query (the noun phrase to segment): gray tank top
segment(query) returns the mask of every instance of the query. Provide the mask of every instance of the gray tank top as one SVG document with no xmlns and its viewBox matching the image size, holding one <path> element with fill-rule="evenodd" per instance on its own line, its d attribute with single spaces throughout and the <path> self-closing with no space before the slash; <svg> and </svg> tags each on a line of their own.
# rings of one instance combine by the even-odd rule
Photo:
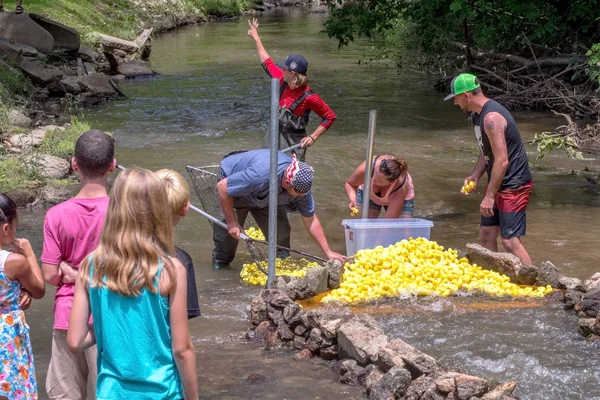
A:
<svg viewBox="0 0 600 400">
<path fill-rule="evenodd" d="M 484 119 L 488 112 L 496 112 L 503 116 L 507 122 L 507 128 L 505 134 L 509 163 L 503 180 L 499 190 L 508 189 L 517 189 L 533 179 L 529 167 L 527 155 L 523 145 L 521 137 L 516 124 L 510 112 L 504 107 L 494 100 L 489 99 L 484 105 L 480 114 L 472 113 L 472 120 L 474 125 L 475 135 L 486 162 L 486 170 L 489 180 L 494 161 L 494 157 L 489 139 L 484 129 Z"/>
</svg>

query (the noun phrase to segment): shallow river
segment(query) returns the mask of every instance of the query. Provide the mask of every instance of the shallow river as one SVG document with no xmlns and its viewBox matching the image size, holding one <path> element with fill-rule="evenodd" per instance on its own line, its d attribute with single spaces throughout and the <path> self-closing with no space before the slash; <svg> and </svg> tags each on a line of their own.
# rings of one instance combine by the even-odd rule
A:
<svg viewBox="0 0 600 400">
<path fill-rule="evenodd" d="M 448 247 L 463 249 L 466 243 L 477 240 L 479 195 L 465 196 L 458 193 L 464 178 L 471 172 L 477 157 L 476 143 L 466 115 L 431 88 L 435 80 L 418 72 L 401 70 L 389 63 L 357 63 L 358 59 L 369 59 L 371 49 L 364 42 L 342 50 L 320 33 L 325 16 L 297 8 L 261 16 L 260 34 L 271 56 L 280 61 L 290 52 L 302 53 L 308 60 L 312 88 L 327 101 L 339 117 L 334 126 L 309 150 L 307 159 L 316 170 L 315 194 L 318 212 L 331 245 L 336 251 L 346 251 L 341 221 L 348 216 L 342 182 L 364 158 L 369 109 L 379 110 L 374 154 L 393 153 L 407 160 L 416 188 L 415 216 L 434 220 L 431 238 Z M 115 133 L 118 161 L 125 166 L 137 165 L 151 169 L 172 168 L 186 175 L 185 165 L 211 165 L 231 150 L 259 147 L 269 119 L 269 82 L 256 57 L 253 42 L 246 36 L 247 22 L 243 20 L 184 28 L 158 37 L 153 42 L 152 67 L 161 74 L 154 79 L 127 81 L 121 86 L 129 99 L 88 110 L 85 116 L 95 127 Z M 488 300 L 459 299 L 393 303 L 397 312 L 376 314 L 391 337 L 400 337 L 438 358 L 446 366 L 500 381 L 518 379 L 517 395 L 524 399 L 600 399 L 600 358 L 597 347 L 587 343 L 577 333 L 577 318 L 558 307 L 532 303 L 501 304 Z M 243 257 L 236 259 L 231 270 L 213 271 L 209 263 L 212 246 L 210 225 L 198 215 L 188 215 L 177 228 L 177 244 L 188 251 L 194 260 L 203 317 L 190 321 L 197 352 L 201 397 L 209 399 L 270 399 L 363 398 L 362 390 L 339 384 L 325 361 L 294 361 L 286 351 L 264 352 L 241 339 L 247 327 L 247 305 L 258 289 L 241 286 L 238 279 Z M 528 235 L 523 239 L 535 263 L 550 259 L 565 274 L 584 279 L 598 270 L 600 222 L 598 189 L 570 171 L 598 167 L 597 160 L 571 161 L 561 154 L 553 154 L 536 162 L 534 147 L 527 145 L 536 185 L 528 211 Z M 45 398 L 44 383 L 50 352 L 53 292 L 49 291 L 45 299 L 34 304 L 28 318 L 31 326 L 41 398 Z M 515 113 L 524 140 L 561 122 L 543 114 Z M 20 230 L 40 251 L 43 211 L 23 212 Z M 293 217 L 292 247 L 319 254 L 297 217 Z M 254 372 L 267 378 L 259 384 L 245 379 Z"/>
</svg>

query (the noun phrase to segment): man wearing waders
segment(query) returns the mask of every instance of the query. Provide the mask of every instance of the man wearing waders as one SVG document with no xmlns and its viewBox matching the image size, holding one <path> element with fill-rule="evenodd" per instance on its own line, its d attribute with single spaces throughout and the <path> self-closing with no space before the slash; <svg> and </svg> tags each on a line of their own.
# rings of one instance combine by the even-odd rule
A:
<svg viewBox="0 0 600 400">
<path fill-rule="evenodd" d="M 235 152 L 226 156 L 221 162 L 218 175 L 217 192 L 216 217 L 227 224 L 227 230 L 214 223 L 213 232 L 214 249 L 213 254 L 213 268 L 218 269 L 226 267 L 233 261 L 244 222 L 249 212 L 253 216 L 262 231 L 268 238 L 268 225 L 270 158 L 268 149 Z M 328 259 L 346 259 L 342 255 L 330 249 L 319 219 L 315 212 L 315 203 L 311 191 L 313 176 L 313 171 L 311 167 L 284 153 L 278 151 L 278 205 L 283 206 L 293 204 L 297 207 L 306 230 L 323 251 Z M 278 245 L 290 249 L 290 225 L 284 208 L 278 206 L 277 233 Z"/>
<path fill-rule="evenodd" d="M 453 99 L 455 105 L 465 111 L 470 112 L 476 136 L 480 149 L 478 161 L 472 173 L 464 180 L 464 186 L 472 182 L 476 185 L 485 171 L 488 176 L 488 184 L 485 189 L 485 194 L 480 206 L 481 219 L 479 235 L 481 245 L 492 251 L 498 252 L 497 238 L 500 233 L 504 248 L 518 257 L 523 264 L 531 265 L 531 259 L 520 238 L 526 234 L 526 209 L 533 186 L 528 160 L 516 123 L 508 110 L 494 100 L 487 98 L 483 93 L 476 75 L 460 74 L 451 81 L 451 93 L 444 100 Z"/>
<path fill-rule="evenodd" d="M 332 125 L 336 118 L 335 114 L 331 109 L 317 94 L 313 93 L 308 84 L 307 71 L 308 63 L 303 56 L 296 54 L 289 55 L 283 63 L 275 64 L 266 51 L 258 34 L 258 20 L 254 18 L 249 23 L 248 35 L 255 41 L 258 56 L 264 69 L 270 77 L 280 79 L 279 120 L 279 149 L 281 150 L 301 142 L 301 148 L 296 150 L 295 153 L 300 161 L 305 161 L 306 149 L 314 144 L 317 139 Z M 307 135 L 306 129 L 311 111 L 315 112 L 323 120 L 311 135 Z M 268 135 L 264 147 L 269 148 Z"/>
</svg>

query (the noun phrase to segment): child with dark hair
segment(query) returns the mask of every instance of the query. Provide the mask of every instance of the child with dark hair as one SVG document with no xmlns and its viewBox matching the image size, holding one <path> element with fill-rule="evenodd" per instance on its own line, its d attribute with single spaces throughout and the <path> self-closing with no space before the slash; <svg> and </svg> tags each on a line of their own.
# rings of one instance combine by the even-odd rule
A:
<svg viewBox="0 0 600 400">
<path fill-rule="evenodd" d="M 106 188 L 108 176 L 116 167 L 113 138 L 99 130 L 90 130 L 80 136 L 75 145 L 75 154 L 71 161 L 73 169 L 79 177 L 81 184 L 81 189 L 75 197 L 53 207 L 47 212 L 44 225 L 44 235 L 43 252 L 41 257 L 44 279 L 50 284 L 57 287 L 54 308 L 54 319 L 51 358 L 46 381 L 46 390 L 50 399 L 70 400 L 93 399 L 96 393 L 93 389 L 88 392 L 88 385 L 94 389 L 97 374 L 96 357 L 96 347 L 94 346 L 79 354 L 73 354 L 67 346 L 66 339 L 70 312 L 74 294 L 74 285 L 80 263 L 98 246 L 109 200 Z"/>
<path fill-rule="evenodd" d="M 33 298 L 40 299 L 45 295 L 45 284 L 36 257 L 28 240 L 16 237 L 18 220 L 16 203 L 4 194 L 0 193 L 0 361 L 0 399 L 37 399 L 38 397 L 32 348 L 29 333 L 29 327 L 26 322 L 24 313 L 19 306 L 21 292 L 25 288 Z M 3 249 L 11 244 L 14 250 L 8 251 Z"/>
</svg>

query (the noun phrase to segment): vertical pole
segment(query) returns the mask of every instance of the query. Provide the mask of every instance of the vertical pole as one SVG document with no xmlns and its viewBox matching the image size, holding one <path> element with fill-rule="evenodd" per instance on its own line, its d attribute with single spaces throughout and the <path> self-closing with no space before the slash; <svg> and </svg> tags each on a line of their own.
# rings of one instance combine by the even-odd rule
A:
<svg viewBox="0 0 600 400">
<path fill-rule="evenodd" d="M 277 209 L 278 181 L 277 177 L 278 163 L 279 125 L 278 117 L 279 95 L 279 79 L 271 79 L 271 107 L 270 136 L 269 140 L 270 146 L 270 166 L 269 189 L 269 221 L 268 244 L 268 271 L 267 288 L 270 288 L 276 277 L 275 273 L 277 236 Z"/>
<path fill-rule="evenodd" d="M 370 110 L 369 121 L 367 144 L 366 154 L 365 175 L 363 189 L 363 196 L 362 219 L 368 219 L 369 206 L 371 187 L 371 170 L 373 153 L 374 138 L 376 126 L 377 112 L 376 110 Z"/>
</svg>

